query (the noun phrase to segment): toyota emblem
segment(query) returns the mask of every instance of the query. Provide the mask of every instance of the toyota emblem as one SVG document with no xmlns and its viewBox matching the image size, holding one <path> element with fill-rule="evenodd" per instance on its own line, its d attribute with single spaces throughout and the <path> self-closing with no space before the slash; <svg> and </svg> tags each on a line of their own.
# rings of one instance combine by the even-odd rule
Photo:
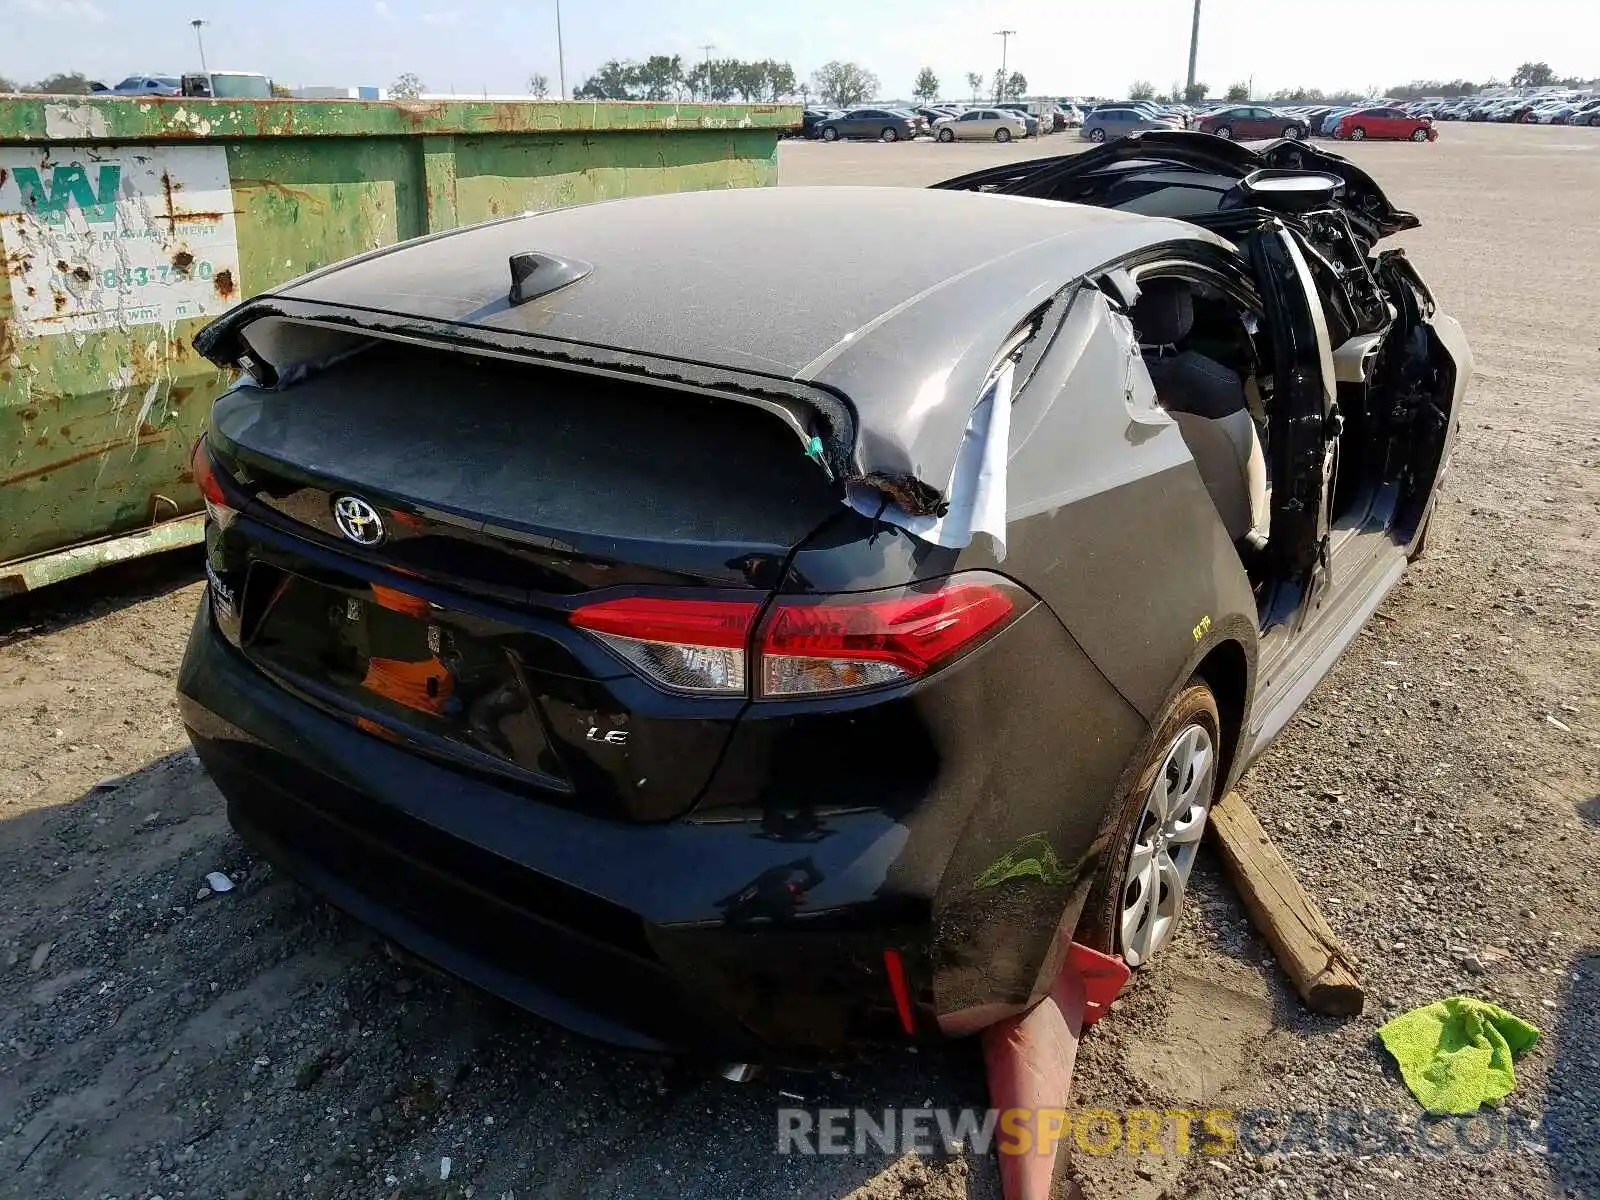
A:
<svg viewBox="0 0 1600 1200">
<path fill-rule="evenodd" d="M 370 503 L 355 495 L 340 495 L 333 500 L 333 515 L 340 532 L 351 541 L 364 546 L 375 546 L 382 542 L 385 536 L 385 529 L 379 513 Z"/>
</svg>

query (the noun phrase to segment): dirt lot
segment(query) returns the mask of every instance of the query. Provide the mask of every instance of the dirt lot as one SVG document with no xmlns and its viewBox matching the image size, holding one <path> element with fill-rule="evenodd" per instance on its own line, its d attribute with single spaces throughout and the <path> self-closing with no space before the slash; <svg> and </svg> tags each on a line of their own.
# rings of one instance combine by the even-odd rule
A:
<svg viewBox="0 0 1600 1200">
<path fill-rule="evenodd" d="M 1370 144 L 1348 148 L 1425 227 L 1403 239 L 1444 306 L 1463 320 L 1479 361 L 1457 457 L 1428 553 L 1245 785 L 1259 814 L 1364 965 L 1376 1000 L 1350 1022 L 1306 1018 L 1216 876 L 1207 874 L 1182 939 L 1084 1043 L 1076 1084 L 1080 1104 L 1275 1108 L 1279 1134 L 1345 1109 L 1416 1111 L 1373 1039 L 1384 1015 L 1460 991 L 1500 1000 L 1546 1030 L 1507 1109 L 1542 1124 L 1544 1150 L 1464 1151 L 1445 1129 L 1437 1153 L 1366 1155 L 1237 1151 L 1218 1160 L 1078 1156 L 1090 1196 L 1600 1196 L 1600 711 L 1600 129 L 1447 126 L 1437 146 Z M 52 1198 L 511 1196 L 996 1196 L 994 1163 L 960 1154 L 935 1161 L 774 1156 L 778 1105 L 857 1106 L 984 1104 L 983 1083 L 970 1048 L 889 1059 L 847 1072 L 768 1077 L 742 1088 L 594 1046 L 390 956 L 367 934 L 256 862 L 227 829 L 216 793 L 186 750 L 170 692 L 199 587 L 194 557 L 125 568 L 0 610 L 0 1195 Z M 794 144 L 783 147 L 783 182 L 921 184 L 1037 147 Z M 217 869 L 239 885 L 222 896 L 201 889 Z M 826 248 L 827 230 L 787 231 Z"/>
</svg>

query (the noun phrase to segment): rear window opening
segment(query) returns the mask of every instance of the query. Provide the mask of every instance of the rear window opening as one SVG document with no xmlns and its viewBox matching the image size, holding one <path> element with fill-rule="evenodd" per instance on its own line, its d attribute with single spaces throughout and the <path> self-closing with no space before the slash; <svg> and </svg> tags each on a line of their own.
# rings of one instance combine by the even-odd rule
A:
<svg viewBox="0 0 1600 1200">
<path fill-rule="evenodd" d="M 635 540 L 792 547 L 838 511 L 842 495 L 784 419 L 754 404 L 556 368 L 522 364 L 397 342 L 375 341 L 295 383 L 269 390 L 245 385 L 221 399 L 212 418 L 217 432 L 270 473 L 275 462 L 349 487 L 378 489 L 389 496 L 483 520 L 490 525 Z"/>
</svg>

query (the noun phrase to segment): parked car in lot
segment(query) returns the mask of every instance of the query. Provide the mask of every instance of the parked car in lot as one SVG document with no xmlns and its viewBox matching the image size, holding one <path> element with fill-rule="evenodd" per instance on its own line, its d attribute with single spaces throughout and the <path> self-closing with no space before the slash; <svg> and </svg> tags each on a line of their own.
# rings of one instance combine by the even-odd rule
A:
<svg viewBox="0 0 1600 1200">
<path fill-rule="evenodd" d="M 1196 123 L 1196 129 L 1227 139 L 1240 140 L 1276 138 L 1298 139 L 1309 136 L 1310 126 L 1304 118 L 1258 106 L 1237 106 L 1206 114 Z"/>
<path fill-rule="evenodd" d="M 818 136 L 824 141 L 834 141 L 843 138 L 871 138 L 888 142 L 914 139 L 920 126 L 918 118 L 898 110 L 879 108 L 857 108 L 817 123 Z"/>
<path fill-rule="evenodd" d="M 958 117 L 948 117 L 935 122 L 934 133 L 937 140 L 948 143 L 957 140 L 990 140 L 1005 142 L 1027 136 L 1027 123 L 1022 115 L 1005 108 L 981 108 L 969 110 Z"/>
<path fill-rule="evenodd" d="M 839 110 L 816 108 L 805 108 L 803 112 L 800 136 L 809 139 L 814 139 L 820 136 L 819 126 L 822 122 L 842 117 L 843 113 Z"/>
<path fill-rule="evenodd" d="M 1431 118 L 1411 116 L 1394 107 L 1375 107 L 1355 110 L 1342 116 L 1334 131 L 1335 137 L 1356 141 L 1370 139 L 1409 140 L 1419 142 L 1437 140 L 1437 131 Z"/>
<path fill-rule="evenodd" d="M 1041 125 L 1039 117 L 1029 111 L 1026 104 L 1019 102 L 1004 102 L 994 107 L 1012 113 L 1024 122 L 1027 137 L 1038 136 L 1041 132 Z"/>
<path fill-rule="evenodd" d="M 1587 119 L 1580 121 L 1580 117 L 1586 118 L 1600 105 L 1600 101 L 1585 97 L 1580 97 L 1561 100 L 1535 110 L 1536 122 L 1543 124 L 1588 124 Z"/>
<path fill-rule="evenodd" d="M 181 77 L 166 75 L 129 76 L 108 89 L 111 94 L 120 95 L 144 95 L 173 96 L 181 94 Z"/>
<path fill-rule="evenodd" d="M 1038 134 L 1046 134 L 1066 128 L 1066 118 L 1059 105 L 1053 101 L 1041 100 L 1005 102 L 1002 106 L 1035 118 Z"/>
<path fill-rule="evenodd" d="M 1179 127 L 1174 119 L 1154 116 L 1144 111 L 1131 108 L 1112 107 L 1096 109 L 1087 115 L 1080 131 L 1080 137 L 1097 143 L 1112 141 L 1136 132 L 1149 131 L 1170 131 Z"/>
<path fill-rule="evenodd" d="M 1342 118 L 1355 109 L 1348 107 L 1341 107 L 1330 110 L 1316 130 L 1323 137 L 1333 137 Z"/>
<path fill-rule="evenodd" d="M 798 1058 L 970 1032 L 1037 1002 L 1069 937 L 1144 965 L 1174 937 L 1210 805 L 1271 742 L 1421 550 L 1472 364 L 1463 339 L 1402 254 L 1377 254 L 1378 239 L 1417 225 L 1359 168 L 1297 141 L 1251 148 L 1171 131 L 967 175 L 933 188 L 751 188 L 658 195 L 548 211 L 391 246 L 294 280 L 236 306 L 197 334 L 196 350 L 239 380 L 214 406 L 191 465 L 207 506 L 205 589 L 177 680 L 181 718 L 238 831 L 266 859 L 403 947 L 518 1004 L 594 1036 L 649 1050 L 690 1049 L 726 1061 Z M 807 238 L 773 238 L 774 229 L 827 230 L 827 254 Z"/>
</svg>

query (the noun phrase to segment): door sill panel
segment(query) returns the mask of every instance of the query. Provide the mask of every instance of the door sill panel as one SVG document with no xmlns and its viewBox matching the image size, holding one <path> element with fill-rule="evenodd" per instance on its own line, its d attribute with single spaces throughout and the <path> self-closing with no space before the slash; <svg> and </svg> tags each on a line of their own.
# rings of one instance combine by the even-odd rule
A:
<svg viewBox="0 0 1600 1200">
<path fill-rule="evenodd" d="M 1343 586 L 1336 589 L 1307 624 L 1294 634 L 1280 626 L 1263 639 L 1258 697 L 1247 739 L 1246 764 L 1259 756 L 1284 727 L 1402 576 L 1407 565 L 1403 548 L 1395 546 L 1385 533 L 1376 532 L 1347 538 L 1333 561 L 1336 578 L 1339 568 L 1356 571 Z M 1380 540 L 1382 547 L 1369 545 Z"/>
</svg>

